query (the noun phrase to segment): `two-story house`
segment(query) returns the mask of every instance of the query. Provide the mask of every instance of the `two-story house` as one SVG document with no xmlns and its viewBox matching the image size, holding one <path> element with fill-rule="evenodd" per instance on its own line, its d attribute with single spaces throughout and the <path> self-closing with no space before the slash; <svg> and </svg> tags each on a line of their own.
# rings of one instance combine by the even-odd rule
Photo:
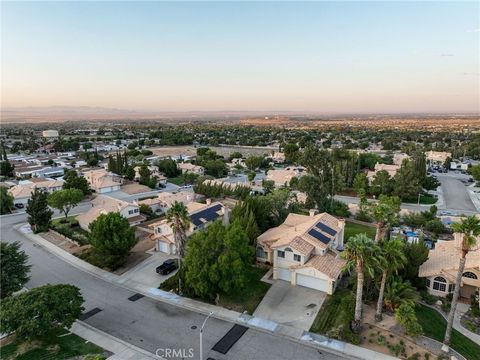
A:
<svg viewBox="0 0 480 360">
<path fill-rule="evenodd" d="M 290 213 L 284 223 L 277 227 L 268 230 L 257 238 L 256 256 L 258 261 L 273 265 L 273 278 L 287 281 L 294 285 L 298 285 L 323 291 L 329 294 L 333 293 L 341 275 L 345 260 L 341 259 L 338 250 L 343 249 L 343 242 L 345 222 L 343 219 L 338 219 L 327 213 L 323 213 L 316 215 L 311 211 L 310 216 Z"/>
<path fill-rule="evenodd" d="M 306 174 L 306 169 L 301 166 L 290 166 L 283 169 L 276 169 L 268 170 L 266 177 L 267 180 L 273 181 L 276 187 L 284 187 L 289 186 L 291 179 L 295 177 L 300 178 L 301 176 Z"/>
<path fill-rule="evenodd" d="M 27 205 L 28 201 L 31 197 L 32 192 L 37 188 L 46 192 L 50 194 L 63 188 L 63 181 L 59 180 L 40 178 L 32 178 L 26 181 L 22 181 L 18 184 L 8 189 L 8 193 L 13 197 L 13 201 L 14 205 L 18 207 Z"/>
<path fill-rule="evenodd" d="M 204 174 L 204 168 L 201 166 L 192 164 L 187 162 L 182 162 L 184 163 L 178 163 L 177 167 L 183 172 L 181 173 L 193 173 L 203 177 Z"/>
<path fill-rule="evenodd" d="M 225 216 L 228 211 L 220 202 L 211 202 L 207 200 L 206 204 L 195 202 L 191 202 L 186 205 L 190 221 L 190 225 L 186 232 L 187 238 L 194 233 L 205 228 L 216 220 L 228 220 L 228 216 Z M 165 219 L 164 219 L 149 225 L 150 229 L 153 229 L 153 234 L 151 238 L 156 241 L 156 250 L 162 252 L 169 254 L 175 254 L 176 250 L 173 230 Z"/>
<path fill-rule="evenodd" d="M 99 194 L 102 194 L 120 190 L 120 187 L 123 181 L 120 175 L 115 174 L 104 169 L 97 169 L 84 172 L 83 175 L 87 180 L 92 190 Z"/>
<path fill-rule="evenodd" d="M 100 195 L 91 201 L 92 206 L 88 211 L 77 216 L 77 219 L 81 228 L 88 230 L 89 224 L 98 218 L 102 214 L 107 214 L 111 212 L 119 212 L 122 217 L 126 218 L 131 226 L 137 225 L 146 220 L 146 217 L 140 213 L 139 205 L 120 200 L 104 195 Z"/>
</svg>

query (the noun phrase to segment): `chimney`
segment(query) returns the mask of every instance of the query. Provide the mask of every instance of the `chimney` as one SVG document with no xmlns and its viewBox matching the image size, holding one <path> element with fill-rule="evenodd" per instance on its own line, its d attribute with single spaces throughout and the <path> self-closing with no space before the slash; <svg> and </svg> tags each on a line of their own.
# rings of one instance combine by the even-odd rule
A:
<svg viewBox="0 0 480 360">
<path fill-rule="evenodd" d="M 315 216 L 317 212 L 316 209 L 310 209 L 309 212 L 309 216 L 311 217 Z"/>
<path fill-rule="evenodd" d="M 206 204 L 207 206 L 211 205 L 211 199 L 209 198 L 206 199 Z"/>
</svg>

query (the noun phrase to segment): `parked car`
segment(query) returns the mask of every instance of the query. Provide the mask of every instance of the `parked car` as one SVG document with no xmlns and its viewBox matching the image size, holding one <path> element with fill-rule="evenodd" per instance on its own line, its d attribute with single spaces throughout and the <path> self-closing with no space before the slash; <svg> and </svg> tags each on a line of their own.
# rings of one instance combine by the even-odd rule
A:
<svg viewBox="0 0 480 360">
<path fill-rule="evenodd" d="M 24 208 L 24 204 L 20 203 L 16 203 L 18 204 L 15 204 L 15 207 L 19 209 L 23 209 Z"/>
<path fill-rule="evenodd" d="M 172 272 L 178 268 L 177 261 L 178 260 L 172 259 L 168 259 L 161 265 L 156 268 L 156 273 L 159 274 L 163 275 L 167 275 Z"/>
</svg>

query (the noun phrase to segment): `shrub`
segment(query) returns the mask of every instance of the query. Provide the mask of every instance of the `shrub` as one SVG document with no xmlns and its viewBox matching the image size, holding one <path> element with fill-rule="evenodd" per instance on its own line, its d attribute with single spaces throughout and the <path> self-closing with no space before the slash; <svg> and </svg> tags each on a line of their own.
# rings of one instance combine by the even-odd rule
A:
<svg viewBox="0 0 480 360">
<path fill-rule="evenodd" d="M 423 330 L 417 319 L 414 308 L 407 304 L 403 304 L 395 310 L 395 317 L 397 320 L 405 329 L 406 334 L 414 337 L 418 336 L 422 334 Z"/>
<path fill-rule="evenodd" d="M 420 360 L 421 355 L 419 355 L 421 354 L 417 352 L 417 353 L 412 354 L 411 356 L 406 359 L 408 360 Z"/>
<path fill-rule="evenodd" d="M 420 293 L 422 300 L 426 303 L 430 305 L 433 305 L 438 299 L 439 298 L 427 292 L 429 291 L 426 290 L 422 290 Z"/>
<path fill-rule="evenodd" d="M 405 351 L 405 346 L 403 342 L 401 340 L 399 343 L 389 346 L 390 351 L 397 357 L 402 353 L 406 352 Z"/>
<path fill-rule="evenodd" d="M 465 325 L 466 328 L 470 331 L 475 333 L 477 328 L 477 326 L 471 321 L 467 321 Z"/>
</svg>

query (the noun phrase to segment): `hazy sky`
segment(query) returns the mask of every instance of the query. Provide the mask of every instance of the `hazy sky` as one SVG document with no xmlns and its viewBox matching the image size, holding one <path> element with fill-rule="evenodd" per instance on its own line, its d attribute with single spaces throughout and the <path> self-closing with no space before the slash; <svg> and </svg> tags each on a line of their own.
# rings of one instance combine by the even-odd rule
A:
<svg viewBox="0 0 480 360">
<path fill-rule="evenodd" d="M 479 2 L 358 2 L 5 2 L 1 3 L 2 107 L 59 105 L 116 107 L 126 109 L 165 110 L 280 110 L 334 112 L 463 112 L 480 111 Z"/>
</svg>

